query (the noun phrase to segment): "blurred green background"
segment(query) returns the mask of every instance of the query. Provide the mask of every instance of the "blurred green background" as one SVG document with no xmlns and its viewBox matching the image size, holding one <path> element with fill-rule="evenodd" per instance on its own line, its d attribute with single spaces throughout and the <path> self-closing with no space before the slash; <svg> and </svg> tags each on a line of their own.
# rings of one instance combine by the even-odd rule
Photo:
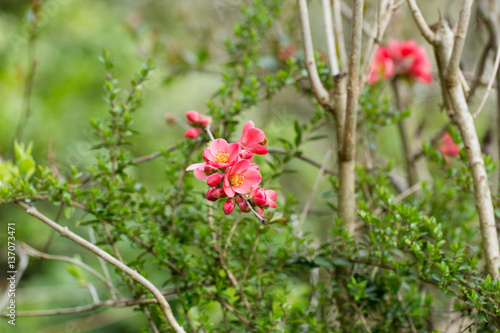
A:
<svg viewBox="0 0 500 333">
<path fill-rule="evenodd" d="M 136 157 L 170 146 L 184 137 L 184 111 L 191 110 L 206 112 L 206 102 L 216 91 L 221 81 L 220 71 L 227 57 L 223 41 L 232 37 L 233 24 L 238 20 L 241 4 L 248 1 L 229 0 L 137 1 L 117 1 L 48 0 L 43 2 L 34 55 L 36 67 L 31 98 L 31 111 L 21 142 L 34 142 L 34 156 L 38 164 L 47 165 L 55 158 L 60 172 L 67 172 L 71 164 L 83 169 L 93 164 L 93 152 L 89 150 L 96 141 L 90 125 L 91 117 L 103 117 L 108 109 L 103 97 L 104 70 L 99 58 L 104 47 L 108 49 L 115 64 L 114 74 L 123 89 L 128 89 L 130 80 L 148 57 L 152 57 L 156 67 L 151 78 L 143 87 L 143 105 L 137 113 L 135 127 L 142 135 L 134 137 L 131 150 Z M 12 157 L 12 139 L 24 107 L 23 92 L 29 69 L 30 56 L 28 49 L 30 10 L 30 0 L 0 0 L 0 156 Z M 90 294 L 67 269 L 65 263 L 32 259 L 17 291 L 18 311 L 83 305 L 91 302 Z M 143 315 L 130 309 L 110 309 L 90 315 L 68 315 L 53 317 L 18 318 L 15 328 L 0 319 L 0 332 L 138 332 L 146 323 Z M 294 88 L 289 87 L 273 99 L 244 113 L 240 120 L 244 122 L 249 119 L 266 131 L 271 146 L 279 146 L 277 137 L 293 138 L 293 120 L 306 121 L 312 116 L 314 108 L 309 98 L 297 94 Z M 5 288 L 5 231 L 7 222 L 15 222 L 17 243 L 23 241 L 38 249 L 42 249 L 50 235 L 49 229 L 19 211 L 18 207 L 8 205 L 0 209 L 0 260 L 0 290 Z M 423 119 L 427 124 L 422 135 L 426 138 L 448 118 L 439 109 L 440 98 L 438 82 L 428 85 L 405 86 L 404 95 L 407 103 L 411 102 L 413 130 Z M 293 192 L 302 206 L 318 171 L 300 161 L 291 161 L 289 168 L 300 172 L 283 176 L 275 186 L 284 194 Z M 383 160 L 394 159 L 398 169 L 403 170 L 399 144 L 393 126 L 378 133 L 376 145 Z M 414 38 L 421 42 L 406 7 L 402 5 L 388 31 L 388 37 L 403 39 Z M 136 167 L 135 174 L 147 188 L 153 190 L 164 182 L 164 162 L 158 160 Z M 480 47 L 486 40 L 486 36 L 472 25 L 463 63 L 467 72 L 473 72 Z M 456 17 L 456 1 L 419 1 L 427 17 L 437 21 L 439 9 L 445 16 Z M 96 258 L 75 247 L 70 241 L 56 237 L 49 253 L 73 255 L 78 253 L 89 264 L 98 269 L 99 265 Z M 298 43 L 295 1 L 285 1 L 283 25 L 287 38 Z M 316 47 L 324 51 L 322 25 L 319 1 L 310 1 Z M 308 144 L 304 150 L 309 157 L 321 161 L 329 143 L 321 141 Z M 328 212 L 321 194 L 329 189 L 328 182 L 322 182 L 313 202 L 313 212 Z M 332 213 L 313 215 L 310 230 L 320 232 L 323 225 L 331 223 Z M 482 136 L 492 121 L 493 110 L 487 106 L 477 123 Z M 75 222 L 81 215 L 68 220 L 63 216 L 60 221 L 87 238 L 87 227 L 76 226 Z M 272 48 L 263 53 L 263 64 L 277 56 Z M 373 18 L 374 1 L 367 1 L 366 11 L 369 21 Z M 178 125 L 166 124 L 165 114 L 178 117 Z M 55 216 L 59 209 L 40 205 Z M 476 105 L 483 93 L 481 88 L 472 104 Z M 162 272 L 151 272 L 160 281 Z M 122 251 L 132 251 L 122 244 Z M 103 290 L 102 300 L 109 296 Z M 329 166 L 334 168 L 335 156 Z M 348 21 L 344 21 L 345 26 L 348 33 Z M 333 137 L 326 127 L 324 132 Z"/>
</svg>

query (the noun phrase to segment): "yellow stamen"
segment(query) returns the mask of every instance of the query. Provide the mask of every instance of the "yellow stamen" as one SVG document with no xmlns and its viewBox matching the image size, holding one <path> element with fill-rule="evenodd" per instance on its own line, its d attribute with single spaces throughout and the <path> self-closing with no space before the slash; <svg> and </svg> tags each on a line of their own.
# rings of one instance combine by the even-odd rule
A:
<svg viewBox="0 0 500 333">
<path fill-rule="evenodd" d="M 244 182 L 245 176 L 242 174 L 232 174 L 230 175 L 229 176 L 229 181 L 232 187 L 233 186 L 241 186 Z"/>
<path fill-rule="evenodd" d="M 229 159 L 229 154 L 222 152 L 218 152 L 215 156 L 218 163 L 227 163 Z"/>
</svg>

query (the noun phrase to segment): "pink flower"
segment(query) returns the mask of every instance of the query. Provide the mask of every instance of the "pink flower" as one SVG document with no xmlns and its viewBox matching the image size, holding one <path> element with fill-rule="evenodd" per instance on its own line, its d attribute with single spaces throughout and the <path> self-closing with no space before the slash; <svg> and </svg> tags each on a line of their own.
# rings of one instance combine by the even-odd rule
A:
<svg viewBox="0 0 500 333">
<path fill-rule="evenodd" d="M 432 82 L 431 69 L 431 65 L 424 48 L 419 46 L 414 40 L 403 41 L 399 42 L 395 40 L 391 40 L 388 46 L 388 50 L 395 64 L 395 68 L 396 74 L 404 76 L 412 80 L 416 80 L 424 83 L 428 83 Z"/>
<path fill-rule="evenodd" d="M 242 136 L 238 142 L 241 147 L 242 151 L 248 151 L 255 154 L 264 155 L 268 153 L 268 149 L 266 148 L 267 142 L 264 132 L 260 129 L 254 127 L 253 121 L 248 121 L 245 125 L 243 129 Z"/>
<path fill-rule="evenodd" d="M 187 121 L 190 125 L 195 126 L 201 126 L 205 127 L 209 125 L 211 123 L 211 119 L 210 118 L 200 114 L 197 112 L 193 110 L 186 112 Z"/>
<path fill-rule="evenodd" d="M 235 143 L 228 144 L 226 140 L 222 139 L 216 139 L 211 143 L 209 147 L 205 148 L 203 152 L 203 159 L 212 166 L 216 168 L 225 168 L 233 165 L 237 162 L 240 149 L 239 144 Z"/>
<path fill-rule="evenodd" d="M 390 55 L 388 51 L 385 47 L 381 46 L 377 51 L 374 60 L 370 73 L 368 83 L 373 84 L 377 82 L 382 79 L 387 80 L 391 78 L 394 74 L 394 66 L 395 68 L 394 62 Z"/>
<path fill-rule="evenodd" d="M 277 56 L 278 60 L 282 61 L 286 61 L 286 60 L 295 58 L 296 57 L 297 49 L 296 45 L 293 43 L 291 43 L 287 45 L 283 44 L 279 45 L 278 50 Z"/>
<path fill-rule="evenodd" d="M 448 165 L 450 162 L 450 157 L 454 157 L 459 155 L 459 151 L 458 147 L 451 137 L 448 133 L 446 133 L 442 136 L 441 141 L 441 143 L 439 149 L 440 153 L 443 155 Z"/>
<path fill-rule="evenodd" d="M 224 203 L 223 208 L 225 215 L 228 215 L 232 213 L 234 209 L 235 205 L 235 200 L 234 198 L 230 198 Z"/>
<path fill-rule="evenodd" d="M 222 188 L 217 188 L 213 187 L 208 190 L 206 194 L 206 198 L 211 201 L 216 201 L 220 198 L 228 197 Z"/>
<path fill-rule="evenodd" d="M 184 137 L 187 138 L 195 138 L 199 136 L 202 132 L 202 129 L 198 128 L 189 128 L 185 133 Z"/>
<path fill-rule="evenodd" d="M 252 189 L 249 196 L 253 201 L 255 205 L 260 206 L 266 208 L 270 207 L 276 209 L 277 205 L 275 201 L 277 197 L 277 193 L 275 191 L 271 190 L 265 190 L 257 186 Z"/>
<path fill-rule="evenodd" d="M 226 194 L 230 197 L 234 197 L 235 193 L 244 194 L 249 193 L 252 187 L 257 185 L 262 181 L 262 177 L 259 171 L 255 169 L 250 167 L 250 162 L 247 160 L 240 160 L 229 169 L 226 173 L 223 184 L 223 188 Z"/>
</svg>

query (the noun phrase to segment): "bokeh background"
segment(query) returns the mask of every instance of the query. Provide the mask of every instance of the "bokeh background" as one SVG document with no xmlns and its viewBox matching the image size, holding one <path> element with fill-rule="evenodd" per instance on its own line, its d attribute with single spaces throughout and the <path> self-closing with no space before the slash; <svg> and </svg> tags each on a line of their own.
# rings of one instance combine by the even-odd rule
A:
<svg viewBox="0 0 500 333">
<path fill-rule="evenodd" d="M 227 59 L 224 41 L 233 37 L 233 27 L 240 15 L 240 6 L 249 1 L 233 0 L 202 1 L 198 0 L 168 1 L 163 0 L 119 1 L 44 0 L 34 51 L 29 49 L 30 0 L 0 0 L 0 157 L 12 157 L 12 139 L 26 101 L 23 95 L 32 57 L 36 63 L 31 99 L 31 109 L 21 141 L 34 143 L 34 156 L 38 164 L 47 165 L 55 162 L 61 172 L 67 172 L 72 164 L 83 170 L 94 163 L 92 147 L 96 140 L 90 124 L 91 117 L 104 117 L 107 109 L 103 96 L 104 70 L 99 58 L 104 48 L 108 49 L 115 64 L 114 74 L 123 89 L 128 89 L 130 80 L 149 56 L 156 66 L 151 79 L 143 86 L 143 104 L 135 118 L 135 128 L 142 134 L 133 139 L 131 150 L 136 157 L 170 146 L 182 139 L 184 131 L 184 112 L 188 110 L 207 112 L 206 103 L 221 84 L 221 72 Z M 66 263 L 32 260 L 17 290 L 18 311 L 76 306 L 91 303 L 89 292 L 69 270 Z M 18 318 L 15 328 L 0 319 L 0 332 L 137 332 L 147 325 L 143 315 L 130 309 L 112 309 L 91 314 L 38 318 Z M 294 120 L 306 121 L 312 117 L 314 107 L 310 99 L 297 93 L 293 87 L 289 87 L 271 100 L 243 113 L 241 122 L 251 119 L 266 132 L 271 146 L 279 147 L 278 137 L 290 138 L 294 136 L 293 125 Z M 440 108 L 440 92 L 437 81 L 428 86 L 419 84 L 403 86 L 403 100 L 412 110 L 410 125 L 413 131 L 424 121 L 425 127 L 419 139 L 427 138 L 448 119 Z M 24 241 L 38 249 L 43 249 L 51 235 L 48 228 L 22 214 L 17 206 L 0 207 L 0 278 L 0 291 L 5 287 L 6 222 L 15 222 L 17 242 Z M 260 65 L 271 72 L 276 65 L 278 43 L 297 43 L 297 57 L 301 58 L 295 0 L 284 1 L 282 20 L 269 32 Z M 299 161 L 291 161 L 289 168 L 298 172 L 285 175 L 273 184 L 284 194 L 294 193 L 301 208 L 317 175 L 317 169 Z M 391 126 L 378 133 L 375 145 L 383 157 L 380 162 L 395 161 L 397 169 L 404 170 L 395 128 Z M 331 223 L 333 213 L 326 207 L 328 183 L 322 182 L 313 202 L 310 231 L 319 235 L 324 225 Z M 397 12 L 386 34 L 387 38 L 422 40 L 404 4 Z M 465 73 L 473 73 L 480 50 L 487 40 L 486 33 L 473 23 L 470 30 L 463 65 Z M 442 16 L 446 18 L 457 18 L 459 1 L 453 0 L 420 0 L 420 6 L 431 22 Z M 164 161 L 158 160 L 136 167 L 135 174 L 147 188 L 153 191 L 164 182 Z M 56 236 L 50 248 L 49 253 L 81 256 L 92 267 L 99 268 L 98 261 L 66 240 Z M 325 49 L 319 0 L 309 1 L 315 44 L 319 52 Z M 477 122 L 480 136 L 484 137 L 494 117 L 493 105 L 488 104 Z M 321 161 L 329 143 L 324 141 L 307 144 L 304 150 L 311 158 Z M 81 216 L 74 216 L 69 219 L 62 216 L 60 222 L 87 236 L 87 227 L 76 225 Z M 374 19 L 375 1 L 367 1 L 365 11 L 368 22 Z M 471 106 L 478 104 L 484 90 L 480 88 Z M 349 21 L 343 18 L 348 42 Z M 167 123 L 166 116 L 177 119 L 177 124 Z M 427 47 L 431 61 L 435 63 L 431 49 Z M 152 272 L 160 281 L 162 272 Z M 324 133 L 333 136 L 326 127 Z M 330 167 L 336 162 L 333 156 Z M 122 244 L 125 254 L 128 248 Z"/>
</svg>

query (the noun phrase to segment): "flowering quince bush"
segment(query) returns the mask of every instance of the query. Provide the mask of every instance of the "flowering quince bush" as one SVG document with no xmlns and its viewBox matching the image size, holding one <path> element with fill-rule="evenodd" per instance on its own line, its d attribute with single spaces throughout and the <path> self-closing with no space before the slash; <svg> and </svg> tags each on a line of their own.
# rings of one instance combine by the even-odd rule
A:
<svg viewBox="0 0 500 333">
<path fill-rule="evenodd" d="M 89 122 L 95 134 L 90 165 L 63 165 L 39 158 L 42 147 L 17 143 L 0 160 L 0 203 L 6 220 L 18 219 L 16 228 L 29 230 L 33 223 L 43 223 L 73 242 L 58 254 L 49 234 L 37 234 L 34 242 L 47 236 L 46 247 L 23 244 L 16 250 L 21 257 L 46 258 L 18 275 L 18 288 L 51 277 L 45 263 L 55 257 L 72 263 L 67 272 L 79 280 L 74 285 L 97 289 L 99 299 L 84 306 L 85 298 L 39 310 L 19 302 L 18 318 L 68 314 L 95 316 L 90 310 L 129 306 L 144 314 L 140 322 L 143 332 L 496 332 L 500 326 L 500 281 L 495 270 L 494 240 L 487 237 L 496 233 L 494 219 L 500 217 L 497 158 L 481 132 L 476 132 L 471 114 L 456 113 L 463 103 L 448 104 L 456 93 L 464 93 L 466 85 L 456 84 L 461 88 L 444 92 L 443 105 L 435 97 L 443 66 L 436 66 L 426 50 L 431 48 L 411 40 L 400 40 L 390 32 L 360 45 L 373 45 L 373 63 L 364 58 L 353 62 L 339 39 L 329 43 L 327 54 L 314 51 L 308 38 L 307 1 L 297 1 L 298 11 L 290 11 L 283 0 L 254 0 L 243 6 L 232 37 L 225 43 L 226 53 L 219 86 L 204 107 L 185 112 L 185 121 L 177 121 L 173 111 L 167 115 L 168 127 L 147 152 L 138 139 L 150 133 L 151 114 L 146 125 L 137 122 L 137 113 L 149 111 L 142 104 L 144 87 L 160 65 L 168 74 L 164 84 L 200 70 L 213 71 L 207 62 L 222 63 L 206 54 L 210 44 L 197 54 L 197 61 L 178 63 L 178 57 L 162 57 L 146 61 L 128 86 L 118 82 L 111 52 L 103 51 L 105 111 Z M 353 16 L 366 13 L 366 20 L 391 14 L 393 1 L 382 16 L 354 0 Z M 414 98 L 414 84 L 434 97 L 424 101 Z M 441 128 L 444 116 L 443 107 L 452 118 Z M 119 332 L 135 330 L 124 324 Z M 326 23 L 326 36 L 335 30 Z M 364 75 L 368 85 L 357 86 Z M 94 256 L 102 258 L 107 265 L 98 264 Z M 321 3 L 331 13 L 330 1 Z M 401 16 L 415 12 L 401 9 Z M 349 47 L 356 48 L 355 34 Z M 350 31 L 356 32 L 355 19 Z"/>
</svg>

